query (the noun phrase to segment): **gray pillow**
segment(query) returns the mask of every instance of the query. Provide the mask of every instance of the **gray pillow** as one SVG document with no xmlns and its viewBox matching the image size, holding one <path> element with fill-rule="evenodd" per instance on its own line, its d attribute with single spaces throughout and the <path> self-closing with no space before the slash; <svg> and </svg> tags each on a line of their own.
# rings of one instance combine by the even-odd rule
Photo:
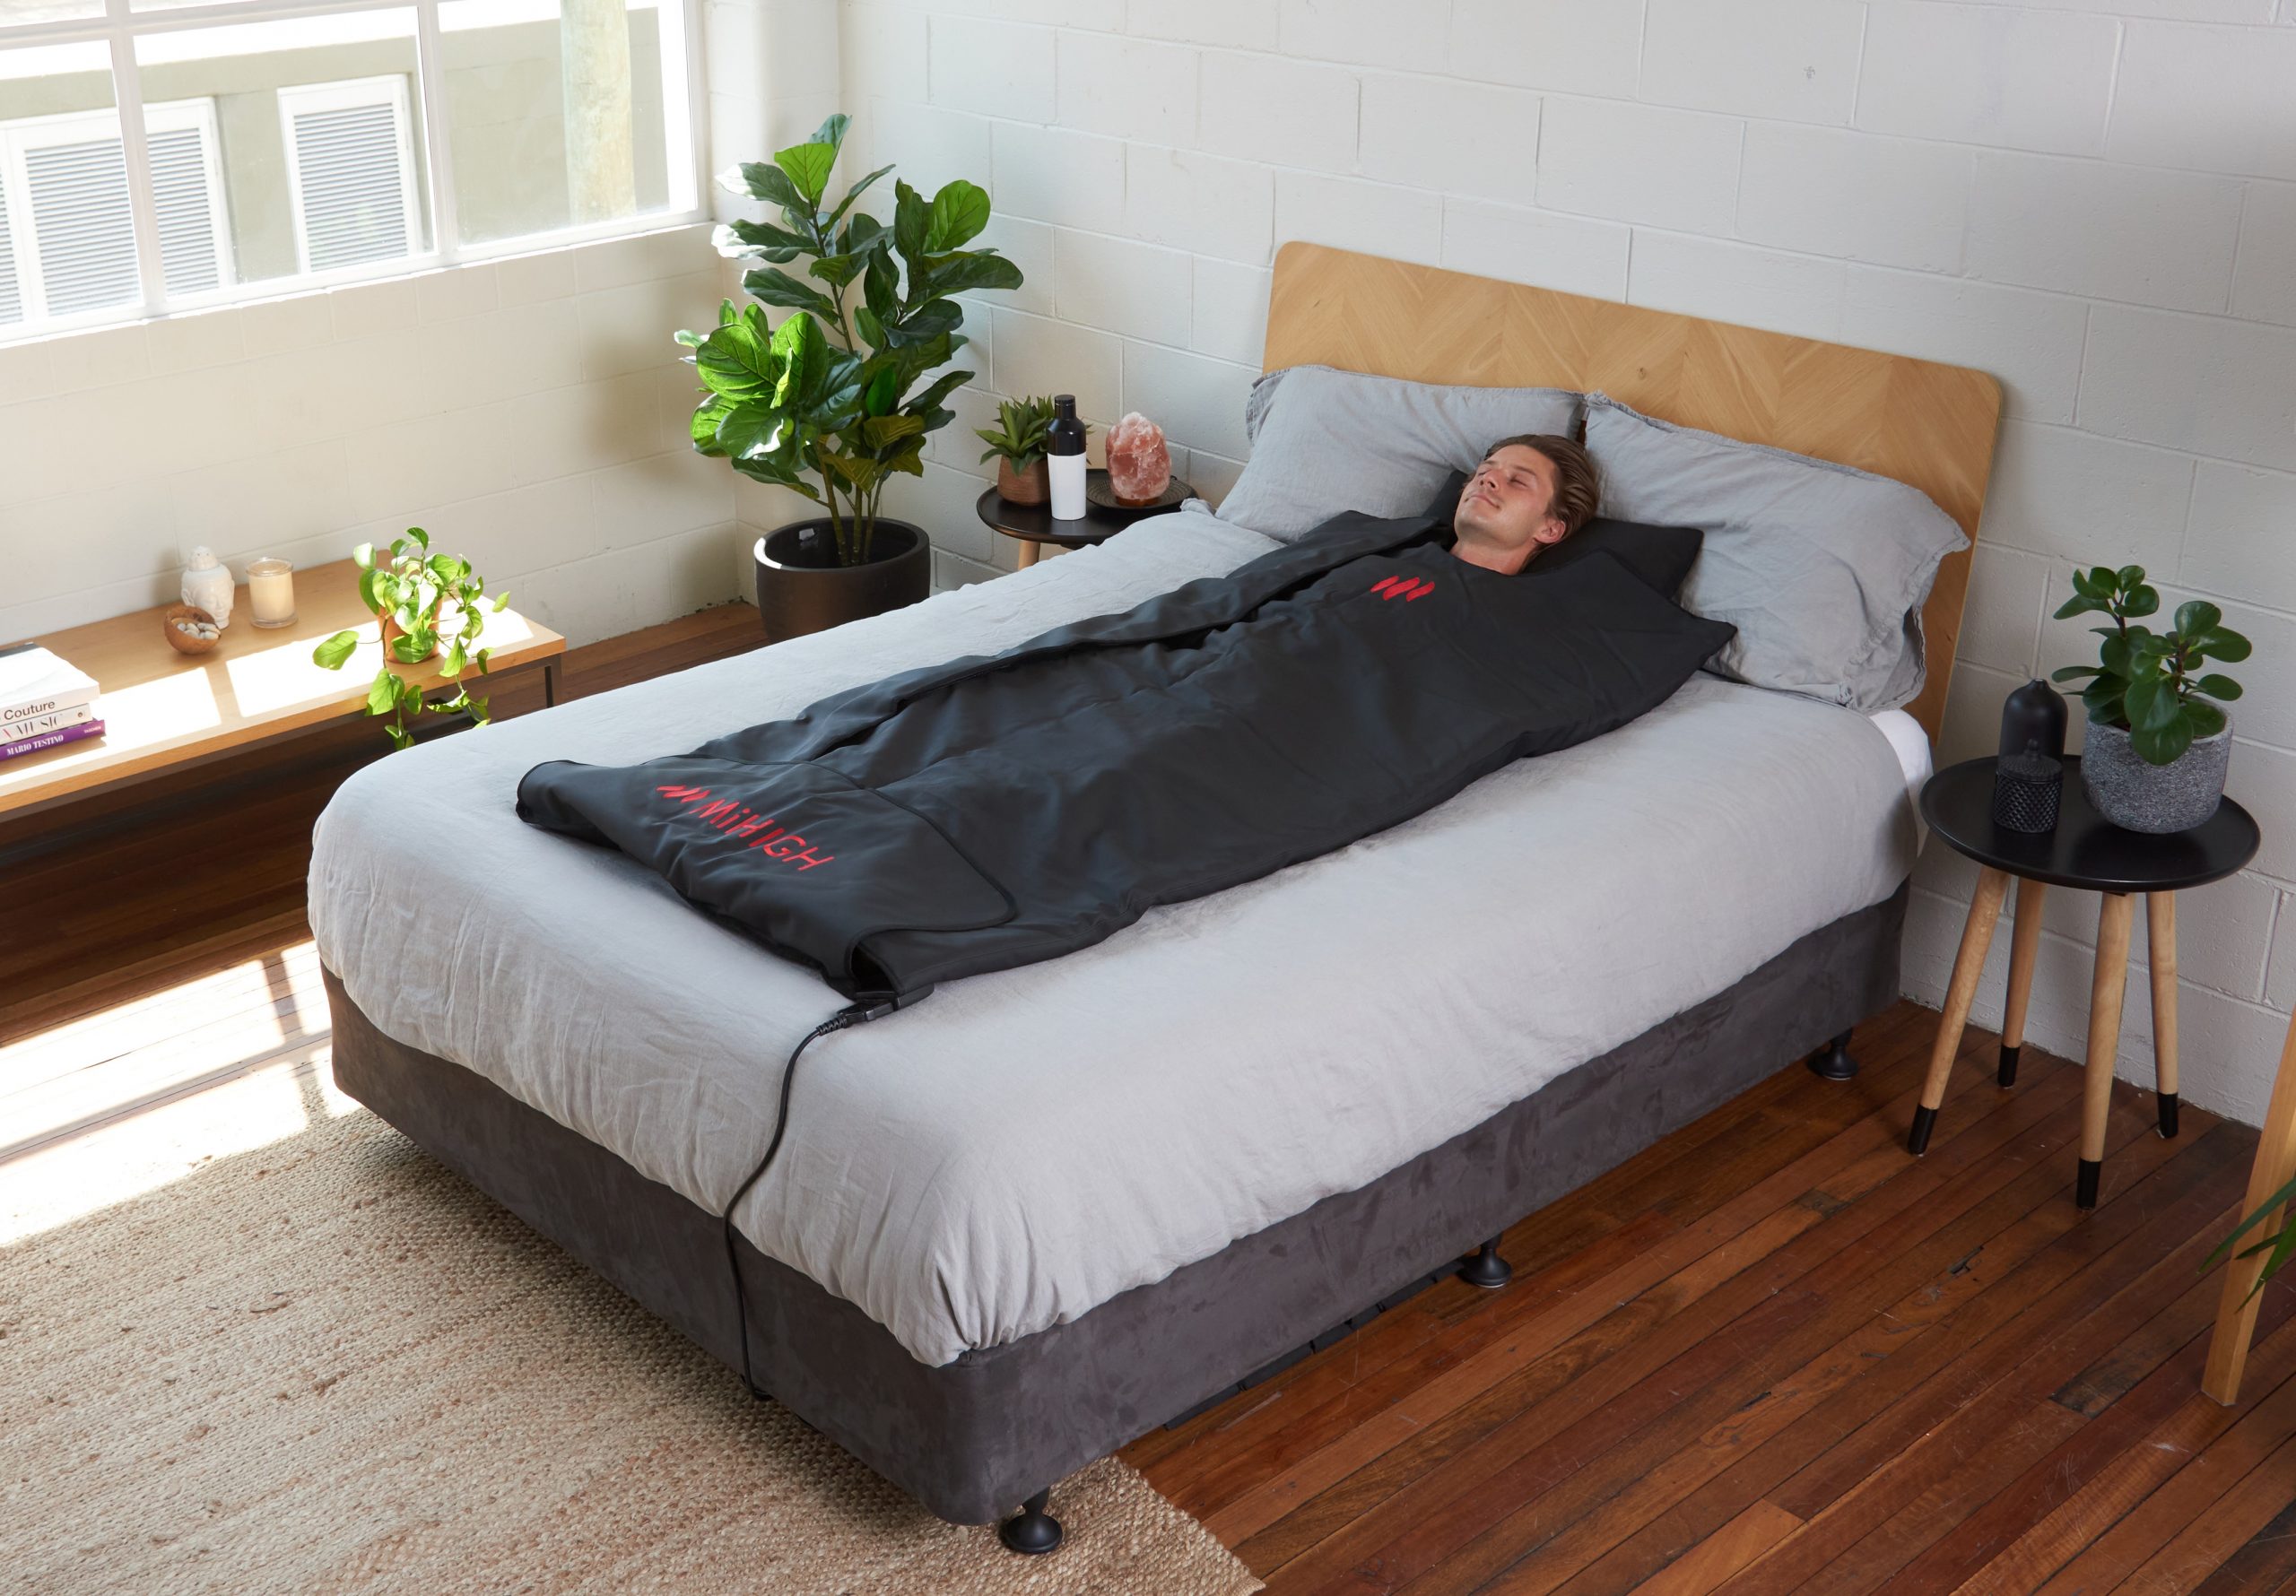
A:
<svg viewBox="0 0 2296 1596">
<path fill-rule="evenodd" d="M 1342 512 L 1362 511 L 1382 517 L 1416 513 L 1453 471 L 1472 471 L 1491 442 L 1520 432 L 1575 435 L 1581 395 L 1570 391 L 1539 388 L 1479 388 L 1417 383 L 1305 365 L 1273 372 L 1256 384 L 1247 407 L 1247 430 L 1253 442 L 1250 459 L 1217 512 L 1222 519 L 1284 540 L 1295 538 Z"/>
<path fill-rule="evenodd" d="M 1900 706 L 1918 694 L 1925 675 L 1920 612 L 1942 559 L 1968 544 L 1957 525 L 1926 496 L 1905 483 L 1856 469 L 1660 421 L 1596 394 L 1587 396 L 1586 444 L 1602 473 L 1604 515 L 1632 522 L 1700 527 L 1707 535 L 1680 603 L 1702 616 L 1735 624 L 1739 632 L 1707 665 L 1718 674 L 1753 685 L 1803 694 L 1870 713 Z"/>
</svg>

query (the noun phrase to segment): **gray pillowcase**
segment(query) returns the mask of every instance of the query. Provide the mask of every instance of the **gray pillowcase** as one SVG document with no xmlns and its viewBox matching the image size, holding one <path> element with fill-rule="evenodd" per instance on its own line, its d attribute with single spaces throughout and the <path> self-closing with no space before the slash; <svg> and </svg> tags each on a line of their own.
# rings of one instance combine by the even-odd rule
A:
<svg viewBox="0 0 2296 1596">
<path fill-rule="evenodd" d="M 1254 445 L 1249 461 L 1217 511 L 1222 519 L 1289 542 L 1337 515 L 1355 510 L 1390 518 L 1417 512 L 1453 471 L 1473 471 L 1491 442 L 1520 432 L 1575 436 L 1581 395 L 1547 388 L 1483 388 L 1415 383 L 1313 365 L 1282 369 L 1259 379 L 1247 405 L 1246 425 Z"/>
<path fill-rule="evenodd" d="M 1700 559 L 1682 594 L 1681 603 L 1700 615 L 1736 624 L 1738 634 L 1707 665 L 1718 674 L 1755 686 L 1804 694 L 1870 713 L 1900 706 L 1919 693 L 1925 672 L 1920 614 L 1942 559 L 1968 544 L 1958 525 L 1926 496 L 1907 484 L 1854 468 L 1659 421 L 1598 394 L 1587 395 L 1586 442 L 1602 473 L 1604 515 L 1635 522 L 1700 527 L 1706 534 Z"/>
</svg>

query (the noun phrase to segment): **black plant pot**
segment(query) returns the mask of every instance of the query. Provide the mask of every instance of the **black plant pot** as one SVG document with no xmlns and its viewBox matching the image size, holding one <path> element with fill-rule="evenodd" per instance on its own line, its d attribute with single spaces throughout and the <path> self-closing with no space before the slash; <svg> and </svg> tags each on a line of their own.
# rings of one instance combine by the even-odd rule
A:
<svg viewBox="0 0 2296 1596">
<path fill-rule="evenodd" d="M 882 516 L 876 523 L 867 564 L 839 567 L 830 520 L 818 518 L 785 525 L 759 539 L 754 546 L 758 608 L 769 642 L 815 632 L 914 603 L 930 594 L 930 542 L 921 527 Z"/>
</svg>

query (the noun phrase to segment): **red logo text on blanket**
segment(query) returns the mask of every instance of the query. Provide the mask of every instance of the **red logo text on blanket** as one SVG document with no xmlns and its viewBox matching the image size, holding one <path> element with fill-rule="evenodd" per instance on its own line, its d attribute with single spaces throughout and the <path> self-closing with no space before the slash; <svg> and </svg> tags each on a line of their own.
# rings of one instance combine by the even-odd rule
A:
<svg viewBox="0 0 2296 1596">
<path fill-rule="evenodd" d="M 711 790 L 679 785 L 657 786 L 657 793 L 685 807 L 691 817 L 733 838 L 751 837 L 746 846 L 761 851 L 767 857 L 790 862 L 801 872 L 832 862 L 835 855 L 816 854 L 804 837 L 778 826 L 771 816 L 761 816 L 734 800 L 712 800 Z"/>
<path fill-rule="evenodd" d="M 1431 579 L 1391 576 L 1374 583 L 1369 591 L 1381 595 L 1384 601 L 1401 598 L 1409 603 L 1432 592 L 1435 585 Z"/>
</svg>

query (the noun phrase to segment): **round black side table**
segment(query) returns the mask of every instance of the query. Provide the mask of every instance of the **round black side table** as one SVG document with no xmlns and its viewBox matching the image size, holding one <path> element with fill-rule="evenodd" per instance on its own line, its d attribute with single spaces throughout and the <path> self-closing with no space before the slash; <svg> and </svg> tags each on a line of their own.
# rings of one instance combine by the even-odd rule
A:
<svg viewBox="0 0 2296 1596">
<path fill-rule="evenodd" d="M 992 486 L 979 496 L 975 507 L 981 521 L 994 531 L 1019 541 L 1018 566 L 1024 569 L 1035 563 L 1046 544 L 1065 549 L 1096 545 L 1140 519 L 1175 511 L 1196 493 L 1187 482 L 1174 476 L 1165 494 L 1153 506 L 1123 507 L 1116 504 L 1103 468 L 1094 468 L 1088 473 L 1086 516 L 1078 519 L 1054 518 L 1048 505 L 1022 505 L 1005 499 Z"/>
<path fill-rule="evenodd" d="M 2048 834 L 2025 834 L 1997 826 L 1990 816 L 1996 760 L 1991 757 L 1960 763 L 1935 774 L 1922 790 L 1920 812 L 1940 839 L 1982 866 L 1952 976 L 1922 1097 L 1907 1141 L 1910 1153 L 1925 1152 L 2012 875 L 2019 880 L 1997 1080 L 2005 1089 L 2014 1083 L 2045 897 L 2051 885 L 2096 891 L 2101 895 L 2089 1020 L 2076 1202 L 2084 1210 L 2096 1205 L 2124 997 L 2135 894 L 2146 897 L 2160 1132 L 2173 1137 L 2178 1132 L 2175 892 L 2231 876 L 2255 857 L 2261 836 L 2248 811 L 2227 797 L 2203 825 L 2183 832 L 2156 836 L 2123 829 L 2096 813 L 2081 783 L 2078 757 L 2066 759 L 2057 825 Z"/>
</svg>

